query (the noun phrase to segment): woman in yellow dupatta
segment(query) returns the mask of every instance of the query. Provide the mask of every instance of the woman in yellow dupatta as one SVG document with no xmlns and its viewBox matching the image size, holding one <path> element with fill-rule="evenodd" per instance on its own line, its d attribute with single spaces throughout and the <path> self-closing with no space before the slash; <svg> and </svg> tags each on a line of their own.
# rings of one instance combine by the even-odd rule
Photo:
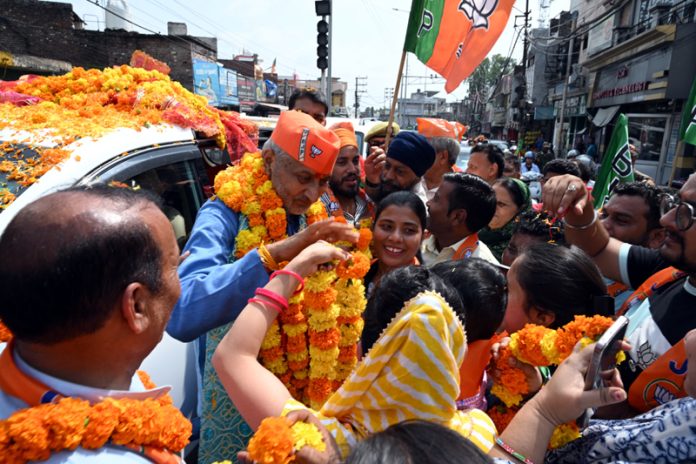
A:
<svg viewBox="0 0 696 464">
<path fill-rule="evenodd" d="M 459 432 L 486 453 L 492 448 L 495 432 L 493 423 L 484 412 L 478 410 L 456 411 L 455 401 L 459 393 L 459 369 L 467 350 L 465 330 L 453 306 L 461 310 L 461 304 L 455 301 L 452 307 L 440 294 L 426 290 L 407 300 L 370 350 L 343 384 L 329 399 L 319 411 L 313 411 L 333 435 L 344 459 L 358 440 L 405 420 L 420 419 L 439 423 Z M 278 313 L 267 305 L 251 302 L 242 312 L 216 350 L 213 363 L 223 384 L 235 405 L 252 428 L 256 429 L 265 417 L 284 415 L 293 410 L 308 408 L 292 398 L 281 381 L 259 363 L 257 358 L 264 335 Z M 324 243 L 318 243 L 304 250 L 286 268 L 306 277 L 321 265 L 333 259 L 346 259 L 345 252 Z M 396 280 L 407 282 L 415 287 L 430 282 L 432 287 L 444 288 L 444 284 L 425 268 L 408 267 L 394 271 Z M 287 298 L 296 289 L 297 283 L 291 276 L 282 275 L 271 280 L 265 288 Z M 388 286 L 380 286 L 378 291 L 394 291 Z"/>
</svg>

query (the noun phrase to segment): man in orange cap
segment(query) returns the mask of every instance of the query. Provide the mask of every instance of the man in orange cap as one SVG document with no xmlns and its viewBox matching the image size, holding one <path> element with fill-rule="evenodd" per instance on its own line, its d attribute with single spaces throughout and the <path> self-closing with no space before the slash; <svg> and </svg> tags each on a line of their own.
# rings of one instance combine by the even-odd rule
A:
<svg viewBox="0 0 696 464">
<path fill-rule="evenodd" d="M 437 190 L 441 184 L 444 175 L 449 172 L 456 172 L 455 166 L 460 150 L 460 146 L 458 141 L 459 135 L 459 129 L 455 124 L 442 119 L 428 118 L 417 118 L 418 132 L 426 137 L 432 146 L 436 154 L 434 163 L 421 179 L 421 183 L 422 187 L 425 192 L 427 200 L 432 200 Z"/>
<path fill-rule="evenodd" d="M 374 212 L 374 205 L 360 186 L 361 170 L 357 139 L 352 124 L 348 122 L 339 122 L 329 128 L 340 138 L 340 150 L 329 183 L 330 190 L 322 195 L 321 199 L 330 215 L 337 217 L 343 216 L 349 224 L 356 226 L 363 219 L 370 218 Z"/>
<path fill-rule="evenodd" d="M 356 242 L 358 237 L 350 225 L 330 219 L 307 226 L 304 215 L 310 206 L 325 192 L 339 151 L 340 141 L 338 136 L 308 115 L 298 111 L 282 112 L 274 131 L 262 149 L 263 170 L 282 202 L 287 224 L 287 238 L 263 243 L 239 257 L 236 240 L 241 231 L 250 231 L 249 218 L 240 211 L 233 210 L 220 198 L 208 200 L 199 211 L 184 252 L 190 254 L 179 268 L 182 292 L 166 330 L 174 337 L 185 342 L 196 340 L 199 350 L 198 365 L 203 385 L 201 399 L 201 438 L 199 452 L 200 462 L 210 463 L 235 455 L 247 442 L 251 431 L 236 411 L 214 373 L 210 360 L 217 345 L 256 289 L 267 284 L 271 271 L 281 262 L 288 261 L 309 245 L 319 240 L 335 241 L 344 240 Z M 242 166 L 229 168 L 234 172 Z M 249 165 L 260 166 L 252 161 Z M 253 199 L 245 199 L 245 204 Z"/>
</svg>

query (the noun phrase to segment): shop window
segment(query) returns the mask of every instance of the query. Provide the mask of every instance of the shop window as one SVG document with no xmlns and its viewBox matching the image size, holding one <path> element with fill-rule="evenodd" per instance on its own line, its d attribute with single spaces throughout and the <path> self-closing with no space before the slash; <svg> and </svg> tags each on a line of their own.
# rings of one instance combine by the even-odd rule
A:
<svg viewBox="0 0 696 464">
<path fill-rule="evenodd" d="M 639 155 L 638 159 L 644 161 L 659 161 L 665 135 L 666 118 L 643 117 L 629 116 L 629 125 L 628 129 L 629 135 L 629 143 L 635 145 Z"/>
</svg>

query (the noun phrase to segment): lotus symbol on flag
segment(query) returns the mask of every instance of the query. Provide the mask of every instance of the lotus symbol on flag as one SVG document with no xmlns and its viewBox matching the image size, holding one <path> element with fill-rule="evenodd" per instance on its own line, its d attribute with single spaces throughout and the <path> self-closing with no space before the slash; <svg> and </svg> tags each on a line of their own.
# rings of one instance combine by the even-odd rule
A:
<svg viewBox="0 0 696 464">
<path fill-rule="evenodd" d="M 498 4 L 498 0 L 462 0 L 458 9 L 462 11 L 473 23 L 474 28 L 488 28 L 488 18 L 496 9 Z"/>
</svg>

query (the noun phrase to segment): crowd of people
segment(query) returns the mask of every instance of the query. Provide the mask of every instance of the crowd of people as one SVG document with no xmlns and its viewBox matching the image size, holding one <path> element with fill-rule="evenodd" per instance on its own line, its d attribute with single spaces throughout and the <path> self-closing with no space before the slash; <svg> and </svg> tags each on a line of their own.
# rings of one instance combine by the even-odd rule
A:
<svg viewBox="0 0 696 464">
<path fill-rule="evenodd" d="M 19 212 L 0 238 L 0 292 L 5 296 L 0 315 L 14 337 L 0 357 L 0 417 L 8 419 L 0 430 L 0 447 L 15 452 L 0 457 L 4 463 L 48 458 L 50 462 L 178 462 L 192 428 L 172 416 L 144 417 L 133 407 L 113 421 L 114 435 L 71 441 L 58 436 L 67 426 L 58 419 L 41 446 L 13 431 L 27 426 L 25 411 L 68 396 L 87 401 L 81 407 L 122 407 L 120 401 L 158 402 L 167 393 L 136 373 L 141 362 L 167 332 L 181 341 L 195 342 L 200 393 L 198 417 L 193 432 L 199 446 L 187 458 L 202 463 L 249 458 L 244 449 L 264 418 L 289 415 L 319 426 L 328 445 L 323 453 L 297 453 L 298 461 L 315 463 L 442 462 L 686 462 L 695 460 L 696 375 L 689 374 L 689 359 L 696 359 L 696 322 L 692 309 L 696 300 L 696 175 L 677 192 L 642 182 L 619 185 L 602 209 L 594 210 L 589 187 L 578 162 L 551 158 L 538 165 L 535 153 L 527 152 L 521 160 L 491 144 L 475 144 L 465 173 L 455 168 L 460 136 L 451 127 L 428 124 L 416 132 L 380 123 L 366 136 L 366 159 L 350 123 L 325 127 L 326 104 L 315 93 L 304 91 L 290 99 L 293 110 L 282 113 L 271 136 L 258 155 L 250 155 L 215 180 L 216 196 L 203 205 L 183 251 L 155 198 L 129 189 L 97 186 L 73 188 L 45 196 Z M 259 355 L 268 350 L 266 336 L 284 318 L 296 295 L 315 273 L 327 272 L 355 258 L 348 251 L 362 240 L 361 229 L 371 230 L 371 260 L 362 281 L 365 303 L 355 365 L 323 403 L 311 409 Z M 625 315 L 630 320 L 622 346 L 628 359 L 606 375 L 603 387 L 587 390 L 585 378 L 594 348 L 578 344 L 554 371 L 514 361 L 525 372 L 528 395 L 508 425 L 497 428 L 487 412 L 501 403 L 490 392 L 501 376 L 491 367 L 513 335 L 530 324 L 557 330 L 579 317 Z M 590 407 L 598 412 L 579 438 L 549 452 L 553 429 L 576 419 Z M 120 446 L 119 435 L 127 434 L 128 414 L 147 432 L 136 449 Z M 542 176 L 542 202 L 535 202 L 519 174 L 530 170 Z"/>
</svg>

